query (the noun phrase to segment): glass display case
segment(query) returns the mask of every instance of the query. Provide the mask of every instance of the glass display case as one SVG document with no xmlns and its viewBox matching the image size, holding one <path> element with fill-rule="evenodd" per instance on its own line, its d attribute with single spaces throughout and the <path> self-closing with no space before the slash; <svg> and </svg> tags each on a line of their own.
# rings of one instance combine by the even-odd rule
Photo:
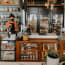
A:
<svg viewBox="0 0 65 65">
<path fill-rule="evenodd" d="M 17 41 L 16 44 L 16 61 L 23 61 L 27 62 L 27 61 L 31 62 L 35 62 L 39 61 L 37 62 L 44 61 L 45 61 L 46 57 L 47 59 L 48 52 L 50 49 L 56 52 L 60 52 L 61 55 L 62 53 L 61 52 L 63 51 L 59 51 L 63 49 L 60 47 L 60 41 L 59 43 L 57 39 L 56 41 L 54 40 L 39 40 L 39 38 L 36 42 L 36 40 L 24 41 Z M 34 42 L 33 43 L 33 41 L 34 41 Z M 53 41 L 54 41 L 54 42 L 53 43 Z M 62 45 L 62 44 L 61 43 L 61 45 Z M 46 61 L 47 61 L 47 60 L 46 59 Z"/>
<path fill-rule="evenodd" d="M 15 57 L 16 49 L 15 51 L 16 45 L 15 47 L 16 43 L 15 41 L 1 41 L 1 42 L 0 55 L 1 60 L 0 58 L 0 60 L 3 61 L 15 61 Z"/>
<path fill-rule="evenodd" d="M 15 50 L 15 42 L 11 41 L 7 42 L 9 41 L 2 41 L 1 46 L 1 50 Z M 5 42 L 5 43 L 4 44 L 4 42 Z"/>
<path fill-rule="evenodd" d="M 1 61 L 15 61 L 15 52 L 13 51 L 1 51 Z"/>
<path fill-rule="evenodd" d="M 23 43 L 25 44 L 21 44 L 21 60 L 23 61 L 27 60 L 28 61 L 34 61 L 35 59 L 35 61 L 39 59 L 39 44 L 33 43 L 35 44 L 31 43 L 26 44 L 28 43 Z"/>
</svg>

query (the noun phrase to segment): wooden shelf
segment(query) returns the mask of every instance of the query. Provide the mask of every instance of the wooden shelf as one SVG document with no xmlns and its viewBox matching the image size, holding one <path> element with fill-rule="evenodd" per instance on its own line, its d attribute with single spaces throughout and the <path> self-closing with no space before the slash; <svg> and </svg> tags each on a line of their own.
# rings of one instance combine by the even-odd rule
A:
<svg viewBox="0 0 65 65">
<path fill-rule="evenodd" d="M 49 19 L 40 19 L 40 22 L 44 21 L 42 22 L 47 21 L 47 23 Z"/>
<path fill-rule="evenodd" d="M 27 2 L 27 6 L 45 6 L 45 4 L 28 4 Z"/>
<path fill-rule="evenodd" d="M 10 12 L 2 11 L 4 12 L 0 12 L 1 13 L 16 13 L 14 14 L 19 13 L 21 12 Z"/>
<path fill-rule="evenodd" d="M 27 6 L 45 6 L 44 2 L 43 4 L 37 4 L 31 3 L 27 3 Z M 56 4 L 53 6 L 64 6 L 64 4 Z M 49 6 L 50 6 L 50 5 L 49 4 Z"/>
<path fill-rule="evenodd" d="M 56 4 L 53 6 L 64 6 L 64 4 Z"/>
<path fill-rule="evenodd" d="M 1 32 L 8 32 L 6 31 L 0 31 Z"/>
<path fill-rule="evenodd" d="M 20 5 L 12 4 L 0 4 L 0 6 L 18 6 Z"/>
<path fill-rule="evenodd" d="M 42 7 L 46 5 L 44 4 L 27 4 L 27 6 L 42 6 Z M 53 5 L 56 6 L 64 6 L 64 4 L 55 4 L 57 5 Z"/>
<path fill-rule="evenodd" d="M 40 51 L 38 49 L 34 49 L 28 50 L 28 49 L 21 52 L 33 52 Z"/>
</svg>

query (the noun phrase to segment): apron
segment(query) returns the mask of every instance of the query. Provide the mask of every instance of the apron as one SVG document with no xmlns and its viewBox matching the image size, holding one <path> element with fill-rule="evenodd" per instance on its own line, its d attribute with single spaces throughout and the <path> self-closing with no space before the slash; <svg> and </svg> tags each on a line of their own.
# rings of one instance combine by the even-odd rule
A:
<svg viewBox="0 0 65 65">
<path fill-rule="evenodd" d="M 15 34 L 15 25 L 13 23 L 9 23 L 12 25 L 9 27 L 9 32 L 12 32 L 10 33 Z"/>
</svg>

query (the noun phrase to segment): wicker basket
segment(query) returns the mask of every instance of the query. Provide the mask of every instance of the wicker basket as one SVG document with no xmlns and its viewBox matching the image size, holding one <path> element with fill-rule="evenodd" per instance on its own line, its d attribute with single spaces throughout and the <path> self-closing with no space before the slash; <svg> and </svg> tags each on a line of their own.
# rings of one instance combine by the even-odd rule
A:
<svg viewBox="0 0 65 65">
<path fill-rule="evenodd" d="M 25 41 L 29 40 L 29 36 L 26 34 L 27 35 L 23 35 L 23 40 Z"/>
</svg>

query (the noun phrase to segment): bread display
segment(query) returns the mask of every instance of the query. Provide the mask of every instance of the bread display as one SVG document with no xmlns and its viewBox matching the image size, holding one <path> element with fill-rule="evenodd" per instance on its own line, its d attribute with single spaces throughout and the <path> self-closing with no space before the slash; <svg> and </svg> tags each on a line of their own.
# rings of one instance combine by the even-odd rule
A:
<svg viewBox="0 0 65 65">
<path fill-rule="evenodd" d="M 14 52 L 12 51 L 8 52 L 10 51 L 2 51 L 1 54 L 1 59 L 4 60 L 14 60 L 15 59 Z"/>
<path fill-rule="evenodd" d="M 15 48 L 15 46 L 6 44 L 2 44 L 1 46 L 1 50 L 14 50 Z"/>
</svg>

